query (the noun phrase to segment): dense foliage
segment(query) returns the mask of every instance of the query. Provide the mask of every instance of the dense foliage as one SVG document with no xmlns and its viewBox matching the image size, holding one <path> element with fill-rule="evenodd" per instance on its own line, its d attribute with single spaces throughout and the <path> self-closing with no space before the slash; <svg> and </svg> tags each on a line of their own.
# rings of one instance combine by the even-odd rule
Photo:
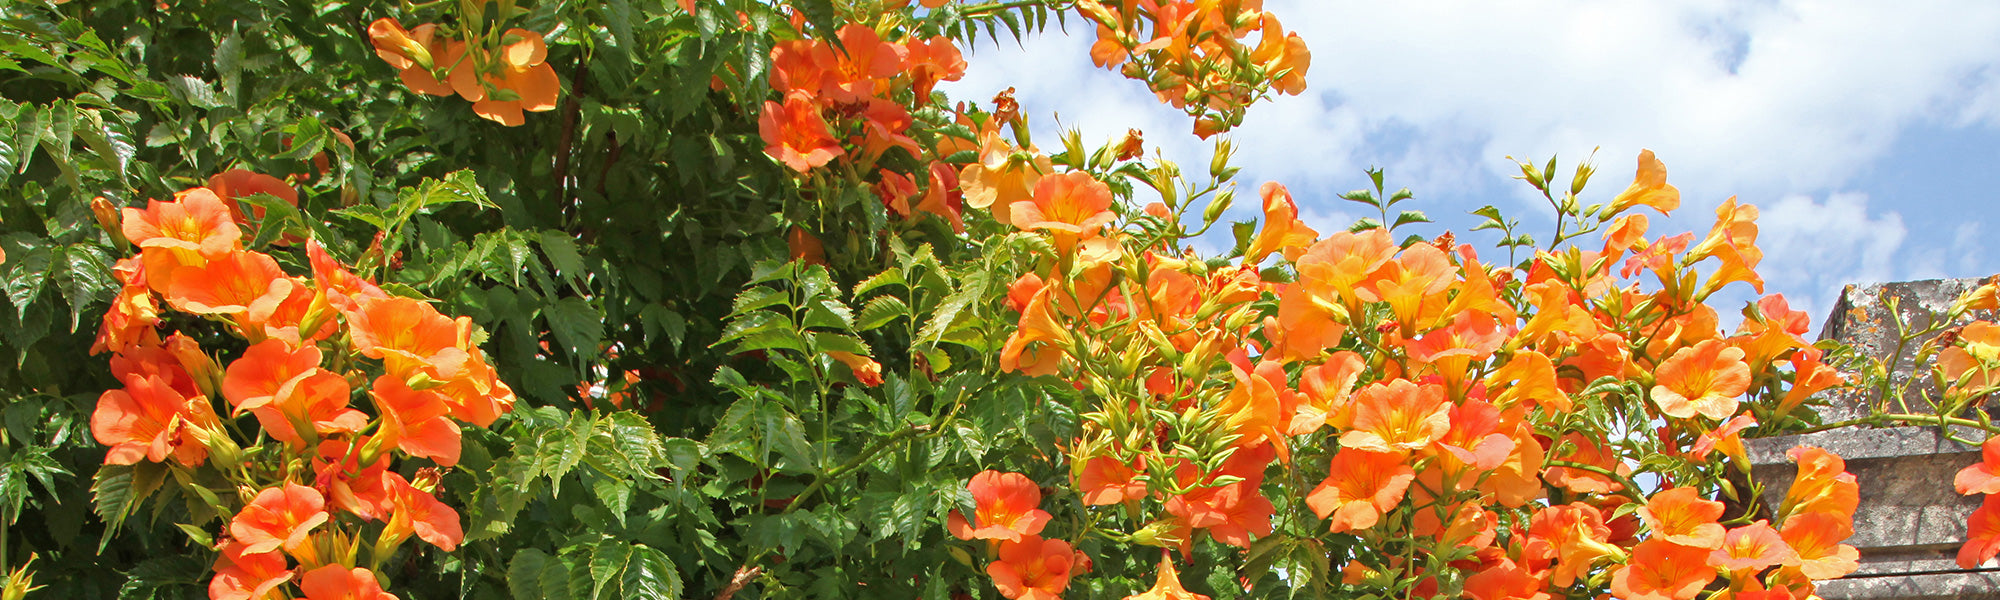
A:
<svg viewBox="0 0 2000 600">
<path fill-rule="evenodd" d="M 1522 163 L 1522 179 L 1550 201 L 1556 230 L 1543 242 L 1492 207 L 1477 212 L 1502 240 L 1490 250 L 1410 232 L 1430 220 L 1371 171 L 1371 188 L 1342 195 L 1379 213 L 1337 233 L 1309 229 L 1284 185 L 1258 184 L 1262 222 L 1223 223 L 1238 194 L 1226 140 L 1204 170 L 1149 157 L 1139 131 L 1093 146 L 1072 132 L 1042 151 L 1010 93 L 973 103 L 937 91 L 966 70 L 965 45 L 1061 24 L 1097 30 L 1090 57 L 1186 112 L 1200 137 L 1223 135 L 1263 98 L 1303 90 L 1311 52 L 1256 0 L 750 1 L 609 2 L 0 2 L 0 469 L 0 598 L 636 598 L 1475 597 L 1808 597 L 1814 582 L 1850 573 L 1856 483 L 1832 453 L 1802 447 L 1795 482 L 1755 482 L 1741 438 L 1847 426 L 1922 423 L 1995 431 L 1979 406 L 2000 382 L 2000 326 L 1947 324 L 1998 309 L 1989 283 L 1930 325 L 1902 328 L 1943 409 L 1933 416 L 1888 406 L 1858 422 L 1820 423 L 1814 395 L 1840 385 L 1903 399 L 1884 363 L 1805 339 L 1809 319 L 1773 294 L 1748 305 L 1733 332 L 1720 326 L 1718 289 L 1761 289 L 1755 207 L 1726 201 L 1709 233 L 1648 237 L 1648 216 L 1680 207 L 1661 160 L 1644 152 L 1630 187 L 1600 202 L 1583 195 L 1595 167 Z M 1975 513 L 1963 565 L 2000 554 L 2000 503 Z M 2000 444 L 1957 480 L 1962 493 L 2000 492 Z M 1232 235 L 1226 255 L 1201 256 L 1190 241 Z M 1789 489 L 1779 507 L 1758 500 L 1767 485 Z"/>
</svg>

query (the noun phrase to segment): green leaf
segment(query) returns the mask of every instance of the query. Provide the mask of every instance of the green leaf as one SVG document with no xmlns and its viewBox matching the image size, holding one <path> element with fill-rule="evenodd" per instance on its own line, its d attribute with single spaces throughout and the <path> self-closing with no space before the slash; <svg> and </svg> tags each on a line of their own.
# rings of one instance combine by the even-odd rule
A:
<svg viewBox="0 0 2000 600">
<path fill-rule="evenodd" d="M 108 523 L 104 539 L 106 543 L 138 504 L 158 489 L 166 474 L 166 468 L 163 464 L 146 462 L 135 465 L 103 465 L 95 475 L 92 488 L 95 513 Z"/>
<path fill-rule="evenodd" d="M 69 301 L 72 323 L 71 332 L 76 331 L 87 308 L 98 300 L 108 298 L 117 285 L 111 266 L 114 261 L 103 248 L 94 244 L 79 243 L 70 246 L 62 253 L 63 265 L 56 277 L 57 287 Z"/>
<path fill-rule="evenodd" d="M 813 349 L 821 353 L 837 351 L 851 353 L 864 356 L 868 356 L 872 354 L 866 343 L 849 334 L 833 332 L 816 332 L 812 334 L 813 344 Z"/>
<path fill-rule="evenodd" d="M 540 236 L 539 243 L 544 254 L 561 275 L 574 281 L 580 281 L 587 271 L 584 261 L 573 239 L 566 234 L 552 230 L 544 230 Z M 579 287 L 579 291 L 584 291 Z"/>
<path fill-rule="evenodd" d="M 192 106 L 202 109 L 212 109 L 227 106 L 217 95 L 212 86 L 208 82 L 196 77 L 184 75 L 166 77 L 164 81 L 175 97 Z"/>
<path fill-rule="evenodd" d="M 851 330 L 855 326 L 852 310 L 843 303 L 832 298 L 822 297 L 807 302 L 803 322 L 804 328 L 828 328 L 844 330 Z"/>
<path fill-rule="evenodd" d="M 545 308 L 544 312 L 556 340 L 581 360 L 595 357 L 604 331 L 602 317 L 585 299 L 573 296 L 564 298 Z"/>
<path fill-rule="evenodd" d="M 1412 223 L 1429 223 L 1433 221 L 1423 212 L 1416 210 L 1404 210 L 1398 215 L 1392 228 L 1401 226 Z"/>
<path fill-rule="evenodd" d="M 854 329 L 858 331 L 872 330 L 884 326 L 898 318 L 910 315 L 910 308 L 901 299 L 891 296 L 879 296 L 869 301 L 857 315 Z"/>
<path fill-rule="evenodd" d="M 895 285 L 907 287 L 902 272 L 897 269 L 889 269 L 867 278 L 857 285 L 853 293 L 857 298 L 870 291 L 891 285 Z"/>
<path fill-rule="evenodd" d="M 53 265 L 60 264 L 61 247 L 30 246 L 29 250 L 9 256 L 6 264 L 10 267 L 4 285 L 8 300 L 18 309 L 20 318 L 25 318 L 30 304 L 35 301 L 53 278 Z"/>
<path fill-rule="evenodd" d="M 552 563 L 560 567 L 560 562 L 553 559 L 542 551 L 530 548 L 516 553 L 509 566 L 507 577 L 507 585 L 514 600 L 541 600 L 545 596 L 542 583 L 542 575 Z"/>
<path fill-rule="evenodd" d="M 661 599 L 679 599 L 683 592 L 683 586 L 679 572 L 664 553 L 643 544 L 633 544 L 630 558 L 620 586 L 626 598 Z"/>
<path fill-rule="evenodd" d="M 791 308 L 789 294 L 767 286 L 757 286 L 749 288 L 738 294 L 734 301 L 730 315 L 732 317 L 743 315 L 758 310 L 774 306 L 784 306 L 787 310 Z"/>
<path fill-rule="evenodd" d="M 615 540 L 607 540 L 598 544 L 592 553 L 589 564 L 592 587 L 591 600 L 604 599 L 608 584 L 614 584 L 609 590 L 617 597 L 622 584 L 627 565 L 632 556 L 632 546 Z"/>
</svg>

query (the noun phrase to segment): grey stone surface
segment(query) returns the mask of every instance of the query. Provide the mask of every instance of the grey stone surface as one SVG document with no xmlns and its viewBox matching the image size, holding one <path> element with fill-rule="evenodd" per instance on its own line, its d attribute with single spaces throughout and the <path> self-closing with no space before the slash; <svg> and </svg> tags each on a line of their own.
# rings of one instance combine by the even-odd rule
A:
<svg viewBox="0 0 2000 600">
<path fill-rule="evenodd" d="M 1912 330 L 1924 329 L 1949 310 L 1954 300 L 1981 284 L 1978 279 L 1938 279 L 1847 286 L 1832 312 L 1824 322 L 1820 338 L 1838 340 L 1855 348 L 1868 356 L 1887 361 L 1897 353 L 1901 334 L 1898 321 Z M 1834 390 L 1823 395 L 1829 404 L 1819 412 L 1826 423 L 1869 415 L 1868 403 L 1878 401 L 1888 403 L 1899 412 L 1931 412 L 1936 409 L 1926 399 L 1934 396 L 1933 389 L 1920 378 L 1918 385 L 1908 386 L 1901 398 L 1879 399 L 1862 390 Z M 1934 335 L 1916 338 L 1903 348 L 1900 358 L 1888 366 L 1892 381 L 1899 387 L 1911 380 L 1918 348 Z M 1961 325 L 1976 319 L 1994 320 L 2000 316 L 1993 311 L 1974 311 L 1953 325 Z"/>
<path fill-rule="evenodd" d="M 1987 570 L 1983 571 L 1920 574 L 1891 577 L 1853 577 L 1823 582 L 1818 587 L 1818 594 L 1827 599 L 1882 600 L 1928 598 L 1954 598 L 1972 600 L 2000 599 L 2000 572 Z"/>
<path fill-rule="evenodd" d="M 1852 576 L 1820 584 L 1818 594 L 1830 600 L 1967 598 L 2000 600 L 2000 571 L 1990 567 L 1965 571 L 1956 565 L 1956 555 L 1965 538 L 1966 517 L 1980 505 L 1981 497 L 1957 495 L 1952 482 L 1957 471 L 1980 460 L 1978 447 L 1946 438 L 1937 427 L 1900 427 L 1873 429 L 1844 429 L 1810 434 L 1747 440 L 1755 480 L 1765 486 L 1760 496 L 1768 509 L 1778 509 L 1797 472 L 1786 452 L 1798 446 L 1819 446 L 1842 456 L 1858 481 L 1860 501 L 1854 519 L 1855 536 L 1845 541 L 1860 550 L 1862 564 Z M 1980 283 L 1966 278 L 1847 286 L 1819 336 L 1844 342 L 1870 357 L 1885 361 L 1896 386 L 1911 382 L 1917 348 L 1929 337 L 1915 339 L 1898 354 L 1899 322 L 1912 329 L 1923 329 L 1948 310 L 1955 299 Z M 1880 402 L 1896 412 L 1933 412 L 1936 408 L 1925 399 L 1935 395 L 1920 376 L 1900 398 L 1877 398 L 1869 391 L 1837 390 L 1822 395 L 1828 404 L 1819 410 L 1823 423 L 1870 415 L 1871 403 Z M 1960 439 L 1981 440 L 1984 434 L 1962 429 L 1952 431 Z M 1970 315 L 1964 320 L 2000 318 L 1989 311 Z"/>
<path fill-rule="evenodd" d="M 1944 549 L 1954 553 L 1963 540 L 1966 516 L 1979 505 L 1979 498 L 1957 495 L 1951 483 L 1957 471 L 1980 460 L 1977 448 L 1942 438 L 1934 428 L 1907 427 L 1882 429 L 1846 429 L 1796 436 L 1787 436 L 1749 440 L 1746 444 L 1751 454 L 1755 479 L 1766 486 L 1761 497 L 1769 508 L 1777 509 L 1796 475 L 1796 467 L 1784 454 L 1796 446 L 1819 446 L 1843 457 L 1858 483 L 1860 500 L 1854 519 L 1855 535 L 1846 542 L 1860 549 L 1863 563 L 1877 571 L 1926 568 L 1918 564 L 1900 568 L 1891 564 L 1925 559 Z"/>
</svg>

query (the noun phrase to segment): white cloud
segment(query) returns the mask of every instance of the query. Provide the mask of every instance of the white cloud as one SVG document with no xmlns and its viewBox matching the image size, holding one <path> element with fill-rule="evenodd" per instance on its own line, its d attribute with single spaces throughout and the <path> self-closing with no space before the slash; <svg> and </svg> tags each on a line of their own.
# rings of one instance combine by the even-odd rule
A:
<svg viewBox="0 0 2000 600">
<path fill-rule="evenodd" d="M 1671 227 L 1705 229 L 1710 208 L 1732 194 L 1765 207 L 1766 274 L 1774 291 L 1824 300 L 1846 282 L 1934 275 L 1977 276 L 1978 226 L 1906 240 L 1901 213 L 1870 207 L 1868 195 L 1852 193 L 1869 166 L 1882 159 L 1908 126 L 2000 127 L 2000 3 L 1978 0 L 1909 3 L 1804 0 L 1643 2 L 1532 0 L 1496 3 L 1351 0 L 1266 0 L 1266 6 L 1304 37 L 1315 53 L 1307 93 L 1254 107 L 1246 124 L 1233 134 L 1249 194 L 1263 177 L 1287 182 L 1309 211 L 1334 218 L 1353 208 L 1332 197 L 1364 180 L 1358 169 L 1372 164 L 1389 168 L 1392 187 L 1409 185 L 1432 215 L 1474 207 L 1424 204 L 1422 199 L 1502 193 L 1483 200 L 1524 216 L 1545 210 L 1525 186 L 1504 181 L 1515 169 L 1503 156 L 1542 160 L 1557 153 L 1570 165 L 1599 146 L 1596 193 L 1608 195 L 1623 187 L 1639 148 L 1655 149 L 1687 202 Z M 1049 110 L 1083 128 L 1092 142 L 1137 126 L 1192 171 L 1207 162 L 1207 146 L 1186 135 L 1188 119 L 1156 102 L 1141 84 L 1088 64 L 1089 29 L 1072 25 L 1073 34 L 985 48 L 970 57 L 974 71 L 952 93 L 983 100 L 1004 85 L 1016 85 L 1025 106 L 1046 131 Z M 1900 209 L 1916 199 L 1876 197 Z"/>
<path fill-rule="evenodd" d="M 1897 269 L 1899 251 L 1908 233 L 1900 214 L 1893 212 L 1870 214 L 1866 195 L 1853 193 L 1838 193 L 1827 196 L 1824 203 L 1803 195 L 1787 196 L 1761 209 L 1759 245 L 1766 253 L 1759 271 L 1766 276 L 1766 292 L 1786 292 L 1794 309 L 1805 310 L 1817 320 L 1830 310 L 1840 288 L 1846 284 L 1890 281 L 1911 276 Z"/>
</svg>

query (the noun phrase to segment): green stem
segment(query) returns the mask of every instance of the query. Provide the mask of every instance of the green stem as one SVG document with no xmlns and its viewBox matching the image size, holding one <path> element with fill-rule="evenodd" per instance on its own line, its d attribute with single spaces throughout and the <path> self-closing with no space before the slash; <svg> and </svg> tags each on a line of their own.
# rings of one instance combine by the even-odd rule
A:
<svg viewBox="0 0 2000 600">
<path fill-rule="evenodd" d="M 987 14 L 1033 6 L 1046 6 L 1053 9 L 1061 10 L 1069 8 L 1073 5 L 1073 0 L 1011 0 L 974 6 L 963 9 L 959 14 L 963 17 L 970 18 L 982 16 Z"/>
<path fill-rule="evenodd" d="M 877 455 L 895 444 L 920 434 L 932 431 L 929 425 L 917 425 L 878 440 L 846 463 L 815 477 L 811 484 L 794 498 L 782 512 L 788 513 L 798 508 L 809 498 L 830 482 L 866 465 Z"/>
<path fill-rule="evenodd" d="M 1620 493 L 1642 504 L 1646 502 L 1645 498 L 1639 495 L 1639 486 L 1628 476 L 1598 466 L 1561 460 L 1546 460 L 1545 465 L 1551 467 L 1564 467 L 1587 471 L 1611 478 L 1622 486 Z"/>
<path fill-rule="evenodd" d="M 1921 425 L 1936 424 L 1941 427 L 1954 426 L 1968 427 L 1992 433 L 2000 433 L 2000 427 L 1969 419 L 1941 415 L 1919 414 L 1881 413 L 1827 424 L 1795 432 L 1799 434 L 1807 434 L 1861 425 L 1880 426 L 1891 424 L 1900 424 Z"/>
</svg>

